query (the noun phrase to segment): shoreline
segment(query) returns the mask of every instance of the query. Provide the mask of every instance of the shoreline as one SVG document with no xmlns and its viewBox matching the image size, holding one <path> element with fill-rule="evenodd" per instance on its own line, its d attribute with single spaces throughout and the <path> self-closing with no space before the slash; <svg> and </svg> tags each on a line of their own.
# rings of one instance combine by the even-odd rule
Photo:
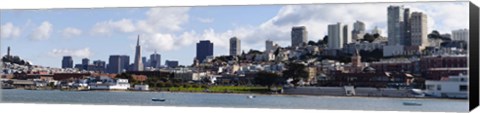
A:
<svg viewBox="0 0 480 113">
<path fill-rule="evenodd" d="M 50 89 L 36 89 L 36 91 L 63 91 L 84 92 L 132 92 L 153 93 L 171 93 L 196 94 L 214 94 L 235 95 L 253 95 L 274 96 L 295 96 L 316 97 L 323 97 L 344 98 L 375 98 L 380 99 L 385 98 L 385 99 L 389 98 L 400 99 L 424 100 L 452 100 L 463 101 L 467 101 L 470 99 L 452 98 L 446 98 L 426 97 L 401 97 L 381 96 L 345 96 L 325 95 L 318 95 L 298 94 L 277 94 L 257 93 L 253 92 L 249 93 L 230 93 L 210 92 L 196 92 L 176 91 L 159 91 L 155 90 L 155 91 L 150 90 L 148 91 L 128 90 L 70 90 Z M 28 90 L 30 89 L 15 88 L 13 89 L 0 89 L 0 93 L 3 90 Z"/>
</svg>

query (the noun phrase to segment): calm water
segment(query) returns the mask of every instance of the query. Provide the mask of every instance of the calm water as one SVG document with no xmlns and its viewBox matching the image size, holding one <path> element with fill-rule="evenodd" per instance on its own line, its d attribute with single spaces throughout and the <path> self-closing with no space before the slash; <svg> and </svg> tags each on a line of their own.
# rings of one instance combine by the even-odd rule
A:
<svg viewBox="0 0 480 113">
<path fill-rule="evenodd" d="M 54 103 L 83 104 L 97 104 L 120 105 L 135 105 L 158 106 L 186 106 L 209 107 L 223 107 L 246 108 L 277 108 L 300 109 L 321 109 L 344 110 L 362 110 L 403 111 L 432 111 L 455 112 L 467 112 L 468 108 L 468 100 L 428 99 L 416 99 L 394 98 L 376 98 L 354 97 L 341 97 L 319 96 L 261 95 L 256 95 L 257 97 L 253 99 L 247 99 L 247 94 L 212 94 L 190 93 L 178 93 L 156 92 L 119 92 L 97 91 L 60 91 L 56 90 L 52 91 L 44 90 L 2 90 L 2 102 L 7 103 Z M 404 106 L 402 102 L 415 102 L 422 103 L 422 106 Z M 168 99 L 164 102 L 152 102 L 150 98 L 163 98 Z"/>
</svg>

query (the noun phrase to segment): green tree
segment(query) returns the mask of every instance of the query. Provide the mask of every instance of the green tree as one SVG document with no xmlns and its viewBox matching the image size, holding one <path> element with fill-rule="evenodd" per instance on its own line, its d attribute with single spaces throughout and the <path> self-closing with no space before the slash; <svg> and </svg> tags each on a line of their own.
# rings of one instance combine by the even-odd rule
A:
<svg viewBox="0 0 480 113">
<path fill-rule="evenodd" d="M 262 86 L 266 86 L 270 89 L 271 86 L 278 85 L 282 82 L 282 80 L 281 76 L 275 73 L 271 73 L 263 71 L 259 72 L 258 72 L 256 77 L 254 79 L 255 83 Z"/>
<path fill-rule="evenodd" d="M 309 78 L 308 77 L 308 72 L 304 69 L 306 69 L 306 66 L 302 64 L 296 63 L 290 63 L 286 65 L 287 68 L 288 69 L 282 72 L 285 79 L 293 79 L 293 81 L 289 83 L 291 83 L 295 85 L 301 80 Z"/>
</svg>

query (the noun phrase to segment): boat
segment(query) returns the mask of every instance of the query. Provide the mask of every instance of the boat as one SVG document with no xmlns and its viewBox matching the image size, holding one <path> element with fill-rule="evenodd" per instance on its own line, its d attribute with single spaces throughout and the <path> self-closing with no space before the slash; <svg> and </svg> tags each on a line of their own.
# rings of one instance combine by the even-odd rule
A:
<svg viewBox="0 0 480 113">
<path fill-rule="evenodd" d="M 252 99 L 256 97 L 257 96 L 252 95 L 248 95 L 247 98 Z"/>
<path fill-rule="evenodd" d="M 409 102 L 403 102 L 403 105 L 408 106 L 421 106 L 422 104 L 421 103 Z"/>
<path fill-rule="evenodd" d="M 458 74 L 460 75 L 454 76 L 450 76 L 447 78 L 440 80 L 426 80 L 425 83 L 426 90 L 424 91 L 426 96 L 442 98 L 452 98 L 467 99 L 468 97 L 468 90 L 469 86 L 468 79 L 468 75 Z"/>
<path fill-rule="evenodd" d="M 167 99 L 160 98 L 152 98 L 152 101 L 161 102 L 167 101 L 165 100 Z"/>
</svg>

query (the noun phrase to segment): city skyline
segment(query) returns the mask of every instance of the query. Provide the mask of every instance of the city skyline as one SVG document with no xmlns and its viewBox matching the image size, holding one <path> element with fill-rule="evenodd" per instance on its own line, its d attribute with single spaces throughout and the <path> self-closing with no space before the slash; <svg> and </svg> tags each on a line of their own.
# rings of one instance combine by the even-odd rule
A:
<svg viewBox="0 0 480 113">
<path fill-rule="evenodd" d="M 390 5 L 404 5 L 414 11 L 423 12 L 429 16 L 429 31 L 438 30 L 442 33 L 451 33 L 452 30 L 468 28 L 468 21 L 456 21 L 463 16 L 467 17 L 466 13 L 458 13 L 458 10 L 468 12 L 467 3 L 451 2 L 442 2 L 440 3 L 430 3 L 368 4 L 333 4 L 311 5 L 294 5 L 282 6 L 278 5 L 254 6 L 214 7 L 194 7 L 130 8 L 85 9 L 51 10 L 27 10 L 23 11 L 3 10 L 1 19 L 2 33 L 2 55 L 6 54 L 5 49 L 8 45 L 12 47 L 12 55 L 17 55 L 35 64 L 53 67 L 60 67 L 60 62 L 63 56 L 72 55 L 74 60 L 74 64 L 79 64 L 82 58 L 106 61 L 110 55 L 128 55 L 133 62 L 135 50 L 136 35 L 140 34 L 143 38 L 139 41 L 142 48 L 143 57 L 148 56 L 158 50 L 163 60 L 178 60 L 181 65 L 191 65 L 195 56 L 195 44 L 201 40 L 211 40 L 214 46 L 214 56 L 229 55 L 229 38 L 238 37 L 242 42 L 242 50 L 246 51 L 250 49 L 265 50 L 265 40 L 271 40 L 283 47 L 290 46 L 290 31 L 292 26 L 306 26 L 309 40 L 318 40 L 328 33 L 327 25 L 339 22 L 346 24 L 352 28 L 353 23 L 358 20 L 364 22 L 369 33 L 376 25 L 383 31 L 382 36 L 387 36 L 386 31 L 386 8 Z M 90 22 L 80 25 L 72 24 L 65 20 L 52 19 L 59 16 L 66 17 L 76 16 Z M 448 8 L 440 7 L 428 7 L 428 5 L 442 5 L 446 7 L 453 7 L 452 11 L 461 16 L 453 16 L 434 13 L 438 12 L 445 13 Z M 332 8 L 338 7 L 338 5 L 347 5 L 340 7 L 332 13 L 322 12 Z M 344 16 L 324 18 L 322 16 L 331 16 L 339 14 Z M 91 14 L 94 18 L 81 17 L 77 15 L 87 16 Z M 321 14 L 308 14 L 318 10 Z M 38 51 L 31 51 L 31 47 L 38 48 Z M 214 11 L 203 16 L 207 11 Z M 107 18 L 101 14 L 111 15 Z M 363 8 L 367 8 L 353 11 L 356 8 Z M 215 11 L 223 8 L 226 11 Z M 378 11 L 372 6 L 378 6 Z M 44 14 L 46 17 L 37 17 Z M 85 44 L 77 42 L 90 42 Z M 125 13 L 113 13 L 115 12 L 127 12 Z M 241 17 L 249 19 L 237 19 Z M 16 43 L 28 43 L 23 45 Z M 294 12 L 301 10 L 298 14 Z M 80 21 L 80 18 L 73 21 Z M 33 16 L 28 16 L 31 12 Z M 233 14 L 230 12 L 238 12 Z"/>
</svg>

